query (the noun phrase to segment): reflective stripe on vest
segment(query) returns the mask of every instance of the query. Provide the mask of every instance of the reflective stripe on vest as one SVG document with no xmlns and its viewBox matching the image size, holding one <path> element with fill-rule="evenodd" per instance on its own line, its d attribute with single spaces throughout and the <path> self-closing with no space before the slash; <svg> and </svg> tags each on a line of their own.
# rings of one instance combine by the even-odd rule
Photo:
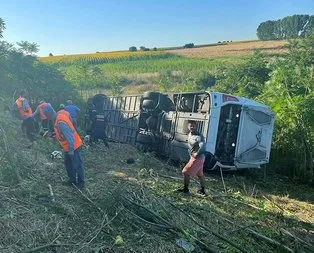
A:
<svg viewBox="0 0 314 253">
<path fill-rule="evenodd" d="M 26 112 L 23 107 L 23 102 L 25 99 L 24 97 L 20 97 L 16 100 L 16 104 L 18 108 L 20 116 L 23 117 L 27 117 L 32 115 L 32 110 L 29 106 L 27 109 L 28 111 Z"/>
<path fill-rule="evenodd" d="M 65 137 L 60 131 L 58 125 L 61 122 L 67 124 L 68 126 L 72 131 L 74 139 L 74 150 L 78 149 L 82 144 L 82 141 L 80 137 L 76 131 L 69 117 L 69 113 L 67 111 L 63 110 L 62 110 L 58 112 L 56 119 L 54 128 L 56 135 L 56 137 L 61 145 L 65 152 L 68 152 L 69 150 L 69 145 Z"/>
<path fill-rule="evenodd" d="M 43 109 L 45 109 L 43 108 L 49 104 L 45 102 L 44 102 L 37 106 L 39 113 L 41 121 L 42 120 L 48 119 L 47 118 L 47 117 L 44 113 Z"/>
</svg>

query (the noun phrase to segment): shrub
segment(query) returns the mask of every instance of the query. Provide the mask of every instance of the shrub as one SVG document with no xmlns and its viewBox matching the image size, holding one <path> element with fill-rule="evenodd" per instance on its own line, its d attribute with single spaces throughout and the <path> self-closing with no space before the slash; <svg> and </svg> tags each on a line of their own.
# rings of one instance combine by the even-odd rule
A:
<svg viewBox="0 0 314 253">
<path fill-rule="evenodd" d="M 194 48 L 195 44 L 194 46 L 194 43 L 190 43 L 186 44 L 182 47 L 185 48 Z"/>
<path fill-rule="evenodd" d="M 138 50 L 137 49 L 135 46 L 131 46 L 129 49 L 130 52 L 134 52 Z"/>
</svg>

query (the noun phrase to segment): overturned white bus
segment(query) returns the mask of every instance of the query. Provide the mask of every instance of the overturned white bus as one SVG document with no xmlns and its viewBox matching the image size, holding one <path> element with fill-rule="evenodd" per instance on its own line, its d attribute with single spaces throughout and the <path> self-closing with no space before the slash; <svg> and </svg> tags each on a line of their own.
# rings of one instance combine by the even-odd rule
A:
<svg viewBox="0 0 314 253">
<path fill-rule="evenodd" d="M 167 94 L 147 91 L 143 95 L 108 97 L 100 93 L 89 99 L 89 104 L 93 103 L 98 113 L 104 113 L 107 120 L 107 136 L 109 140 L 132 144 L 143 150 L 154 151 L 159 154 L 175 160 L 187 161 L 189 157 L 187 139 L 187 127 L 189 119 L 197 122 L 197 130 L 206 137 L 206 154 L 205 169 L 213 169 L 219 167 L 225 170 L 234 170 L 248 168 L 257 168 L 269 162 L 274 121 L 274 113 L 265 105 L 245 98 L 209 91 Z"/>
</svg>

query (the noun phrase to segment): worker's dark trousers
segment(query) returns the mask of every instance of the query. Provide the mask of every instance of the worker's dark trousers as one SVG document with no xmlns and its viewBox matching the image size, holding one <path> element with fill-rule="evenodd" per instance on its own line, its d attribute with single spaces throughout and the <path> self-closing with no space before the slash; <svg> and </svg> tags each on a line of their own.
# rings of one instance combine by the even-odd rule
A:
<svg viewBox="0 0 314 253">
<path fill-rule="evenodd" d="M 52 128 L 54 128 L 53 123 L 51 120 L 45 119 L 41 121 L 41 124 L 44 131 L 48 131 L 49 130 L 51 132 L 53 132 L 54 129 Z"/>
<path fill-rule="evenodd" d="M 68 153 L 69 152 L 65 152 L 64 158 L 64 162 L 67 172 L 69 179 L 69 183 L 73 183 L 78 185 L 80 187 L 84 187 L 85 178 L 85 174 L 83 166 L 82 157 L 80 152 L 78 149 L 74 151 L 74 155 L 73 160 L 71 158 Z"/>
<path fill-rule="evenodd" d="M 95 130 L 92 130 L 91 136 L 91 140 L 92 142 L 96 142 L 100 139 L 104 142 L 105 146 L 109 147 L 107 140 L 106 132 L 103 130 L 99 130 L 93 129 Z"/>
<path fill-rule="evenodd" d="M 79 130 L 77 128 L 77 118 L 72 118 L 72 122 L 75 129 L 75 130 Z"/>
<path fill-rule="evenodd" d="M 25 132 L 25 133 L 27 137 L 30 141 L 34 141 L 35 140 L 34 133 L 34 119 L 31 117 L 27 117 L 29 118 L 24 119 L 22 125 L 22 131 Z"/>
</svg>

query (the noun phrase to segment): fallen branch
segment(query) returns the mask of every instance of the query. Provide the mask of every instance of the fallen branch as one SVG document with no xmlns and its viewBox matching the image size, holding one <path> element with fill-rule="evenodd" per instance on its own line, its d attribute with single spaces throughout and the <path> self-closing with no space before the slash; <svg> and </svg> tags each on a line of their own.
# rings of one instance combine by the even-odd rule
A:
<svg viewBox="0 0 314 253">
<path fill-rule="evenodd" d="M 94 202 L 87 196 L 74 184 L 73 185 L 85 199 L 95 206 L 102 214 L 105 214 L 105 212 L 99 207 L 94 203 L 96 202 Z"/>
<path fill-rule="evenodd" d="M 154 217 L 158 218 L 160 221 L 164 222 L 167 226 L 172 227 L 170 223 L 160 216 L 151 210 L 142 205 L 139 204 L 126 198 L 127 197 L 122 196 L 123 199 L 132 204 L 145 210 L 149 213 Z"/>
<path fill-rule="evenodd" d="M 239 251 L 248 253 L 249 252 L 238 245 L 224 237 L 217 233 L 211 230 L 204 226 L 194 219 L 194 217 L 193 217 L 188 214 L 183 210 L 181 208 L 170 202 L 169 203 L 170 205 L 177 209 L 190 219 L 200 227 L 206 231 L 212 234 L 222 240 L 226 242 L 234 247 L 239 250 Z"/>
<path fill-rule="evenodd" d="M 89 244 L 94 240 L 95 240 L 103 228 L 110 224 L 114 219 L 116 219 L 119 214 L 123 209 L 120 209 L 111 219 L 104 224 L 104 221 L 107 219 L 104 219 L 101 226 L 95 235 L 87 244 Z"/>
<path fill-rule="evenodd" d="M 55 202 L 54 194 L 52 188 L 51 184 L 48 184 L 49 189 L 51 198 L 53 203 L 54 202 Z"/>
<path fill-rule="evenodd" d="M 240 225 L 239 224 L 224 217 L 223 217 L 215 212 L 213 211 L 211 211 L 211 213 L 224 220 L 235 226 L 237 226 L 242 229 L 245 230 L 246 230 L 257 237 L 266 241 L 273 245 L 275 245 L 281 248 L 286 250 L 288 252 L 294 252 L 293 250 L 286 246 L 274 240 L 251 229 L 244 226 Z"/>
<path fill-rule="evenodd" d="M 77 246 L 77 244 L 59 244 L 52 243 L 48 244 L 34 248 L 24 252 L 25 253 L 30 253 L 40 251 L 46 248 L 52 247 L 56 247 L 71 246 Z"/>
<path fill-rule="evenodd" d="M 280 231 L 285 234 L 291 237 L 297 241 L 298 241 L 304 244 L 303 246 L 304 246 L 310 249 L 310 250 L 314 249 L 314 245 L 313 245 L 310 243 L 309 243 L 294 235 L 290 232 L 282 228 L 281 227 Z"/>
<path fill-rule="evenodd" d="M 201 241 L 192 235 L 183 230 L 181 230 L 185 235 L 193 239 L 200 247 L 209 252 L 214 253 L 218 253 L 215 249 L 211 248 Z"/>
<path fill-rule="evenodd" d="M 171 227 L 169 226 L 167 226 L 160 224 L 152 222 L 149 221 L 141 217 L 130 210 L 126 208 L 125 209 L 126 211 L 135 216 L 135 217 L 148 224 L 154 226 L 165 229 L 169 229 L 170 231 Z"/>
<path fill-rule="evenodd" d="M 220 172 L 223 185 L 225 193 L 227 192 L 226 187 L 223 176 L 222 169 L 220 166 Z"/>
<path fill-rule="evenodd" d="M 37 247 L 24 252 L 24 253 L 28 253 L 35 252 L 42 250 L 49 247 L 64 246 L 75 245 L 73 244 L 57 244 L 53 243 L 61 236 L 59 234 L 54 240 L 49 243 L 48 244 Z"/>
<path fill-rule="evenodd" d="M 157 218 L 165 223 L 166 224 L 160 224 L 148 221 L 131 211 L 126 208 L 126 210 L 144 222 L 145 222 L 151 225 L 159 227 L 164 229 L 168 229 L 173 233 L 177 235 L 180 235 L 177 233 L 181 233 L 186 235 L 189 237 L 193 238 L 197 244 L 205 250 L 212 253 L 217 253 L 217 251 L 208 246 L 203 242 L 196 238 L 192 235 L 188 233 L 182 229 L 178 227 L 172 225 L 167 221 L 154 212 L 147 208 L 124 197 L 122 197 L 126 200 L 130 203 L 131 203 L 141 208 L 142 208 L 154 216 L 153 217 Z"/>
<path fill-rule="evenodd" d="M 263 198 L 270 202 L 279 209 L 280 209 L 282 213 L 284 213 L 284 209 L 277 204 L 276 205 L 275 201 L 271 200 L 265 196 L 263 194 Z"/>
<path fill-rule="evenodd" d="M 86 243 L 84 243 L 82 247 L 81 247 L 77 250 L 74 252 L 78 252 L 80 251 L 85 247 L 89 245 L 97 238 L 99 234 L 103 229 L 105 227 L 111 223 L 114 219 L 116 219 L 119 214 L 123 209 L 120 209 L 108 222 L 107 220 L 107 216 L 104 217 L 106 218 L 104 218 L 100 227 L 97 231 L 95 235 Z M 106 223 L 104 222 L 107 221 Z"/>
</svg>

